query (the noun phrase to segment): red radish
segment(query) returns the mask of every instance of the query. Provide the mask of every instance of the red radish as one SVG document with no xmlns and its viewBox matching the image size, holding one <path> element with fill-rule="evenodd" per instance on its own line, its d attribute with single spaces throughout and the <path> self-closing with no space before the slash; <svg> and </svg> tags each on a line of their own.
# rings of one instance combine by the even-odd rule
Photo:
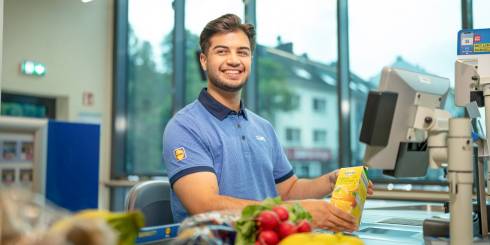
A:
<svg viewBox="0 0 490 245">
<path fill-rule="evenodd" d="M 279 223 L 278 229 L 278 233 L 280 238 L 282 239 L 292 234 L 296 233 L 296 229 L 295 225 L 291 222 L 290 221 L 286 221 L 280 224 Z"/>
<path fill-rule="evenodd" d="M 311 232 L 312 230 L 311 226 L 308 221 L 304 220 L 303 220 L 301 221 L 300 221 L 296 227 L 297 232 L 300 233 L 307 232 Z"/>
<path fill-rule="evenodd" d="M 260 213 L 257 219 L 257 224 L 259 228 L 259 230 L 272 230 L 276 228 L 279 223 L 279 220 L 276 214 L 272 211 L 269 211 L 267 210 Z"/>
<path fill-rule="evenodd" d="M 288 210 L 285 207 L 281 206 L 275 206 L 272 210 L 275 212 L 281 221 L 285 221 L 288 220 L 289 216 Z"/>
<path fill-rule="evenodd" d="M 270 230 L 265 230 L 260 233 L 258 237 L 258 242 L 259 240 L 260 244 L 272 245 L 276 245 L 279 241 L 279 237 L 278 236 L 274 231 Z"/>
</svg>

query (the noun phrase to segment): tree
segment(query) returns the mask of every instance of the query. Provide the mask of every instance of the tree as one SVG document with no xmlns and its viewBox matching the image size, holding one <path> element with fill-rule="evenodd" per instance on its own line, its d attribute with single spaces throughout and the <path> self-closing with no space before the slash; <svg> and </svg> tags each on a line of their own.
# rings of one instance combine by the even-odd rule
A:
<svg viewBox="0 0 490 245">
<path fill-rule="evenodd" d="M 259 93 L 259 114 L 261 115 L 275 125 L 275 114 L 279 111 L 284 111 L 284 112 L 296 109 L 297 105 L 293 93 L 287 84 L 287 69 L 281 64 L 266 55 L 259 55 L 258 60 Z M 261 49 L 260 45 L 257 49 Z M 259 54 L 263 52 L 256 52 Z"/>
<path fill-rule="evenodd" d="M 128 87 L 127 103 L 128 107 L 127 128 L 127 144 L 125 153 L 127 158 L 126 167 L 128 173 L 139 174 L 164 173 L 164 169 L 161 161 L 163 128 L 168 120 L 171 116 L 171 79 L 167 72 L 158 71 L 151 44 L 145 41 L 139 40 L 130 29 L 129 34 Z"/>
</svg>

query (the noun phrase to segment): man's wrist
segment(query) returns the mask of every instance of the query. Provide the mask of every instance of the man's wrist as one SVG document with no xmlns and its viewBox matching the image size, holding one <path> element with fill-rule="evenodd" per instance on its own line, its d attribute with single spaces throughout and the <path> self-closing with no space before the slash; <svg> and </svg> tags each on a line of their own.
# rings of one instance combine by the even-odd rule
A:
<svg viewBox="0 0 490 245">
<path fill-rule="evenodd" d="M 329 195 L 333 190 L 336 182 L 337 176 L 336 171 L 331 171 L 333 172 L 328 173 L 325 175 L 327 182 L 327 187 L 328 185 L 327 191 Z"/>
</svg>

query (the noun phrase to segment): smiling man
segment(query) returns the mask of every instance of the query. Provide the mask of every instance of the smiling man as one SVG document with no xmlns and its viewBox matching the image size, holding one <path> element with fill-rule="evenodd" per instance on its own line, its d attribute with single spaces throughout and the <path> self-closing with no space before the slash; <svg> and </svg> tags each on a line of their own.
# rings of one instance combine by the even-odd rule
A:
<svg viewBox="0 0 490 245">
<path fill-rule="evenodd" d="M 249 24 L 242 24 L 239 16 L 227 14 L 209 22 L 200 35 L 200 44 L 201 48 L 200 61 L 202 67 L 208 74 L 207 88 L 202 90 L 197 100 L 176 113 L 166 126 L 163 139 L 163 155 L 172 187 L 171 204 L 175 221 L 179 222 L 189 215 L 215 210 L 240 209 L 247 205 L 256 203 L 270 197 L 281 196 L 283 200 L 298 200 L 313 216 L 313 224 L 317 227 L 339 231 L 356 229 L 355 218 L 321 199 L 332 191 L 337 177 L 336 172 L 332 172 L 311 180 L 297 178 L 281 146 L 274 130 L 269 122 L 245 108 L 241 100 L 241 91 L 248 78 L 255 46 L 255 28 Z M 372 193 L 371 185 L 368 193 Z"/>
</svg>

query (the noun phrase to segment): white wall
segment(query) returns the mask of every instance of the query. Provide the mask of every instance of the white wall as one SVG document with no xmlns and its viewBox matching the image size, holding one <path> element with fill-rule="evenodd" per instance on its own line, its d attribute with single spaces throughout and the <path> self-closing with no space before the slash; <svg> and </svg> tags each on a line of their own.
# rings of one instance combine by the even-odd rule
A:
<svg viewBox="0 0 490 245">
<path fill-rule="evenodd" d="M 101 170 L 101 195 L 99 199 L 105 201 L 99 205 L 108 208 L 108 195 L 102 182 L 109 179 L 110 155 L 110 131 L 111 113 L 113 18 L 114 0 L 97 0 L 87 3 L 83 3 L 79 0 L 4 0 L 3 61 L 3 71 L 1 85 L 2 91 L 53 97 L 59 98 L 58 104 L 61 109 L 57 111 L 57 118 L 70 121 L 92 121 L 99 122 L 101 126 L 101 154 L 100 158 Z M 31 77 L 20 74 L 18 64 L 27 59 L 46 64 L 47 72 L 44 77 Z M 84 106 L 81 101 L 83 92 L 91 92 L 94 96 L 94 104 L 90 106 Z"/>
</svg>

